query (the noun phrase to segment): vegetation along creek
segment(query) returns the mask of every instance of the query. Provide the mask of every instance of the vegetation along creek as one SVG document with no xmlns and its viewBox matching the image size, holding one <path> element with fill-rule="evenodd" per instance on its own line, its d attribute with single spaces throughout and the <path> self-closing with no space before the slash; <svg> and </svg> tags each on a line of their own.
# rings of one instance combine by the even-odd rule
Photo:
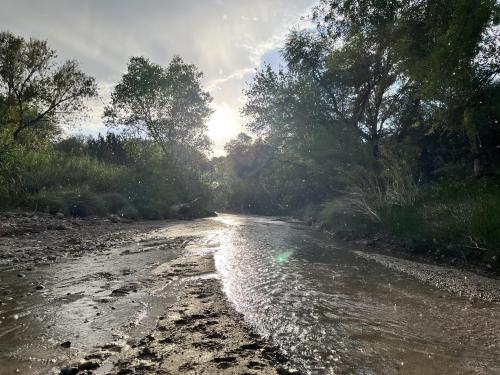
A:
<svg viewBox="0 0 500 375">
<path fill-rule="evenodd" d="M 106 0 L 69 1 L 0 0 L 0 375 L 163 375 L 500 374 L 500 0 Z"/>
</svg>

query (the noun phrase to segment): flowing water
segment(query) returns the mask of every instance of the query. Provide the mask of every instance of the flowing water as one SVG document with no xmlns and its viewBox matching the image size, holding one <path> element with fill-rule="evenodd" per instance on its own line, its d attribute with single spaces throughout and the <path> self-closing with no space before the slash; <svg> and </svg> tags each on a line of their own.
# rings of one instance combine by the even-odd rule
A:
<svg viewBox="0 0 500 375">
<path fill-rule="evenodd" d="M 472 304 L 464 298 L 456 297 L 371 261 L 359 257 L 349 250 L 335 244 L 328 238 L 301 225 L 263 218 L 234 216 L 218 218 L 230 227 L 220 233 L 221 247 L 215 256 L 218 269 L 222 276 L 227 294 L 236 307 L 264 335 L 272 338 L 294 361 L 297 367 L 308 373 L 321 374 L 462 374 L 475 373 L 500 374 L 500 305 L 484 303 Z"/>
<path fill-rule="evenodd" d="M 234 215 L 221 215 L 216 218 L 168 225 L 154 234 L 155 238 L 185 236 L 194 236 L 188 251 L 213 253 L 218 271 L 228 297 L 245 317 L 261 334 L 270 338 L 288 354 L 297 368 L 310 374 L 500 374 L 500 304 L 474 303 L 435 288 L 410 277 L 358 256 L 344 245 L 337 245 L 326 236 L 302 225 L 269 218 Z M 18 269 L 0 269 L 0 374 L 12 374 L 18 368 L 24 374 L 42 374 L 56 362 L 67 358 L 68 350 L 60 347 L 62 341 L 71 340 L 74 355 L 110 341 L 143 336 L 154 325 L 155 315 L 162 314 L 176 293 L 153 275 L 155 267 L 180 255 L 182 250 L 150 246 L 138 242 L 125 249 L 121 248 L 66 261 L 50 266 L 36 267 L 20 279 Z M 36 285 L 44 285 L 44 289 L 37 290 Z"/>
</svg>

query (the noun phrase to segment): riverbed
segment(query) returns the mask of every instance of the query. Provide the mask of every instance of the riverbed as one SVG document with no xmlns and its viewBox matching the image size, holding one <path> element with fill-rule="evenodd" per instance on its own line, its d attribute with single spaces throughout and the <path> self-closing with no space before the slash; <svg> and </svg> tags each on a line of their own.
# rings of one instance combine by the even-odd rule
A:
<svg viewBox="0 0 500 375">
<path fill-rule="evenodd" d="M 500 304 L 479 299 L 474 300 L 418 277 L 418 273 L 406 272 L 404 267 L 391 267 L 391 259 L 361 256 L 362 249 L 335 242 L 326 235 L 298 223 L 272 218 L 237 215 L 219 215 L 219 217 L 185 222 L 167 222 L 139 231 L 132 225 L 134 232 L 129 241 L 123 241 L 102 251 L 62 258 L 50 264 L 25 263 L 7 264 L 0 271 L 0 373 L 43 374 L 110 342 L 120 346 L 125 351 L 154 328 L 160 315 L 165 314 L 179 296 L 177 279 L 160 277 L 162 266 L 187 255 L 214 257 L 217 272 L 210 276 L 218 278 L 229 301 L 257 333 L 279 347 L 294 368 L 309 374 L 413 374 L 500 373 Z M 482 280 L 493 291 L 500 286 L 496 280 Z M 414 270 L 424 266 L 409 263 L 405 268 Z M 464 278 L 475 276 L 463 273 Z"/>
</svg>

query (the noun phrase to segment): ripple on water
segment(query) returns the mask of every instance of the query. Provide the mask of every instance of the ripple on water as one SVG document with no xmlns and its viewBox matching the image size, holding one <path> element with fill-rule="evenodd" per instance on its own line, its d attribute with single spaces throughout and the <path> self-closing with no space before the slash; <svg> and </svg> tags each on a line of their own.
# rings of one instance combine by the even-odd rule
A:
<svg viewBox="0 0 500 375">
<path fill-rule="evenodd" d="M 499 352 L 500 312 L 498 305 L 489 305 L 483 310 L 471 308 L 467 300 L 453 297 L 397 272 L 359 258 L 348 250 L 333 244 L 322 234 L 286 223 L 260 219 L 240 217 L 237 225 L 219 233 L 220 247 L 215 256 L 217 268 L 224 282 L 225 291 L 236 307 L 260 333 L 273 339 L 305 372 L 322 374 L 335 373 L 375 374 L 384 373 L 454 373 L 461 372 L 486 373 L 500 371 L 498 357 Z"/>
</svg>

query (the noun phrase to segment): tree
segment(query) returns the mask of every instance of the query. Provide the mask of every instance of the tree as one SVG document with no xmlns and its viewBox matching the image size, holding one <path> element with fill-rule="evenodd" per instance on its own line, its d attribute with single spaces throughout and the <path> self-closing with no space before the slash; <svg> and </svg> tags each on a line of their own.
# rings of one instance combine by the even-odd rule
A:
<svg viewBox="0 0 500 375">
<path fill-rule="evenodd" d="M 317 22 L 316 30 L 295 31 L 290 34 L 283 51 L 290 68 L 308 73 L 321 89 L 324 100 L 328 105 L 327 113 L 330 117 L 330 124 L 354 128 L 362 139 L 371 145 L 373 156 L 378 159 L 381 139 L 393 128 L 392 118 L 402 96 L 409 87 L 407 80 L 398 72 L 396 57 L 393 50 L 393 43 L 396 34 L 390 23 L 391 18 L 384 14 L 374 20 L 367 17 L 364 21 L 370 24 L 361 26 L 346 21 L 347 17 L 343 12 L 351 12 L 352 1 L 323 1 L 315 10 L 313 19 Z"/>
<path fill-rule="evenodd" d="M 500 72 L 500 31 L 498 25 L 500 18 L 500 9 L 496 0 L 427 0 L 419 3 L 409 4 L 402 16 L 402 27 L 405 37 L 399 44 L 401 60 L 407 75 L 420 83 L 422 99 L 432 103 L 433 122 L 435 127 L 454 132 L 460 132 L 468 136 L 475 177 L 481 175 L 481 160 L 485 154 L 483 138 L 490 133 L 488 129 L 494 124 L 495 117 L 486 115 L 492 112 L 490 103 L 500 88 L 498 84 L 498 76 Z M 416 38 L 410 37 L 417 34 Z"/>
<path fill-rule="evenodd" d="M 112 93 L 110 106 L 106 107 L 104 115 L 108 126 L 114 127 L 121 126 L 130 132 L 148 137 L 160 146 L 164 154 L 171 157 L 175 157 L 175 152 L 183 148 L 190 147 L 200 151 L 209 150 L 210 144 L 206 132 L 207 128 L 206 121 L 213 111 L 209 106 L 212 99 L 209 93 L 203 90 L 201 83 L 202 73 L 193 65 L 184 63 L 180 57 L 175 56 L 166 68 L 153 63 L 143 57 L 132 57 L 129 62 L 127 71 Z"/>
<path fill-rule="evenodd" d="M 55 50 L 49 48 L 46 41 L 35 39 L 26 40 L 7 32 L 1 32 L 0 37 L 0 125 L 2 132 L 8 131 L 14 141 L 19 141 L 21 135 L 29 131 L 33 134 L 40 132 L 48 135 L 57 130 L 58 121 L 80 112 L 85 108 L 83 100 L 97 96 L 97 86 L 94 78 L 82 72 L 77 62 L 73 60 L 68 60 L 61 64 L 54 62 L 57 56 Z"/>
<path fill-rule="evenodd" d="M 480 123 L 479 118 L 484 121 L 488 98 L 500 72 L 500 37 L 498 25 L 500 18 L 498 2 L 494 0 L 323 0 L 314 8 L 313 18 L 317 26 L 315 32 L 296 32 L 291 35 L 285 49 L 289 62 L 301 68 L 310 69 L 331 100 L 333 114 L 345 123 L 360 129 L 362 137 L 372 144 L 376 156 L 380 138 L 396 133 L 401 140 L 411 124 L 421 123 L 418 113 L 424 107 L 434 131 L 460 132 L 468 136 L 476 175 L 480 175 L 480 159 L 484 152 L 482 130 L 490 128 L 491 124 Z M 400 122 L 403 108 L 411 109 L 412 117 L 405 116 L 404 123 Z"/>
</svg>

